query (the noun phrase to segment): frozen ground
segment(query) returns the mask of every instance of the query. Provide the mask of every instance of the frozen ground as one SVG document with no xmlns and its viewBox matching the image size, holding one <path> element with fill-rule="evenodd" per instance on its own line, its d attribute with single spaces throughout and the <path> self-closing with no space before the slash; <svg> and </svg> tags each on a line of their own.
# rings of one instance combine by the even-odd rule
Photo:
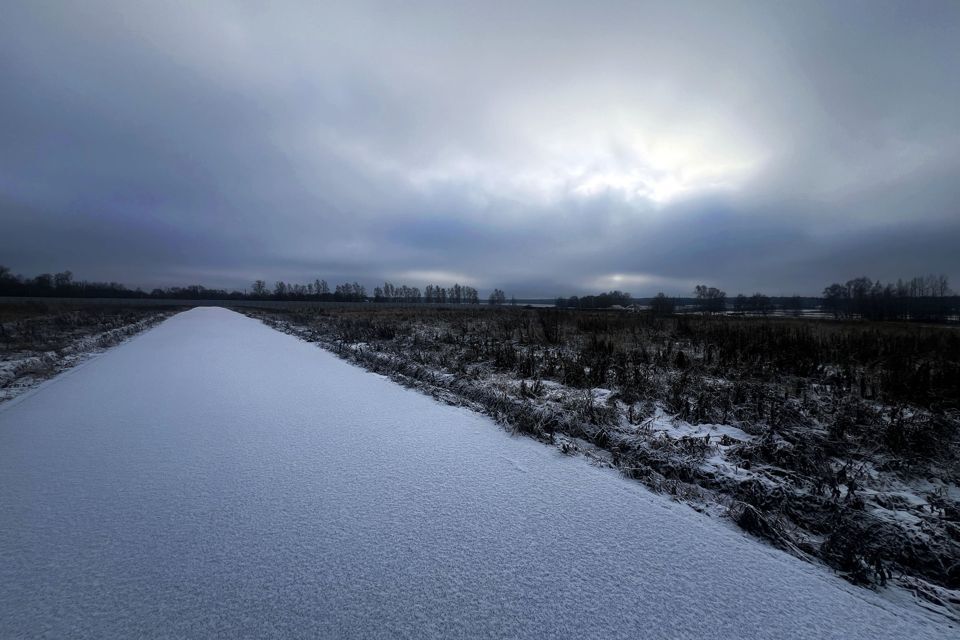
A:
<svg viewBox="0 0 960 640">
<path fill-rule="evenodd" d="M 595 468 L 530 439 L 510 437 L 487 418 L 435 402 L 246 317 L 221 309 L 203 307 L 185 313 L 0 408 L 0 637 L 513 637 L 948 638 L 956 632 L 743 535 L 723 524 L 656 495 L 608 470 Z"/>
</svg>

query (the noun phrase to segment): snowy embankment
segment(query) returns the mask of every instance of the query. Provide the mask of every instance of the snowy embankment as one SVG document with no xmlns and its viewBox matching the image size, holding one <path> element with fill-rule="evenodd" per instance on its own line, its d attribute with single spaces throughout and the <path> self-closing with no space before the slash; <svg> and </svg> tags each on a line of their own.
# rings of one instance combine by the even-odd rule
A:
<svg viewBox="0 0 960 640">
<path fill-rule="evenodd" d="M 0 410 L 0 637 L 525 637 L 948 638 L 957 632 L 846 583 L 821 568 L 801 562 L 615 475 L 526 438 L 512 438 L 483 416 L 433 401 L 233 312 L 209 308 L 187 311 Z"/>
<path fill-rule="evenodd" d="M 102 352 L 156 325 L 170 316 L 171 312 L 159 311 L 150 313 L 131 314 L 128 319 L 119 314 L 93 315 L 102 320 L 102 324 L 77 322 L 69 312 L 62 314 L 51 312 L 35 317 L 28 317 L 11 324 L 36 329 L 37 325 L 44 325 L 38 332 L 40 336 L 31 335 L 29 339 L 20 338 L 23 343 L 18 349 L 7 344 L 0 345 L 0 403 L 14 398 L 59 373 L 83 363 L 86 359 Z M 9 339 L 14 330 L 0 323 L 0 334 Z M 38 348 L 31 344 L 31 339 L 45 346 Z"/>
</svg>

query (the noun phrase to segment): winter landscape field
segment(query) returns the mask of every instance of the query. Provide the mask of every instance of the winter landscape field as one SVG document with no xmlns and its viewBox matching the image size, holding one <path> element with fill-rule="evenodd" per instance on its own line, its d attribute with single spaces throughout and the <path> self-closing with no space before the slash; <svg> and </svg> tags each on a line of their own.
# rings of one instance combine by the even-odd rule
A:
<svg viewBox="0 0 960 640">
<path fill-rule="evenodd" d="M 445 401 L 483 411 L 513 431 L 526 434 L 571 453 L 580 453 L 700 510 L 730 519 L 744 529 L 803 559 L 823 561 L 853 583 L 873 587 L 896 586 L 918 596 L 924 605 L 955 619 L 960 615 L 960 493 L 960 334 L 955 327 L 699 315 L 664 316 L 648 313 L 503 308 L 407 308 L 290 309 L 243 310 L 270 325 L 319 344 L 350 360 Z"/>
<path fill-rule="evenodd" d="M 197 308 L 180 314 L 3 405 L 0 415 L 0 637 L 531 637 L 948 638 L 957 632 L 946 620 L 931 618 L 913 604 L 849 584 L 824 568 L 799 559 L 739 532 L 729 523 L 652 492 L 609 467 L 508 432 L 483 415 L 441 403 L 235 312 L 219 308 Z"/>
<path fill-rule="evenodd" d="M 960 20 L 959 0 L 323 0 L 166 0 L 8 0 L 0 9 L 0 640 L 311 639 L 933 639 L 960 638 Z"/>
</svg>

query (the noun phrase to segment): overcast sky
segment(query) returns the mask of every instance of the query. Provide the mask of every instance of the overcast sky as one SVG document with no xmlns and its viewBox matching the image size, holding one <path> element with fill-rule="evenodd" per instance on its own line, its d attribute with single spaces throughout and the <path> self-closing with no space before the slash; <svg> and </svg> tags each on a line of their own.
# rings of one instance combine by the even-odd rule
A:
<svg viewBox="0 0 960 640">
<path fill-rule="evenodd" d="M 865 275 L 884 280 L 943 272 L 960 289 L 960 2 L 622 2 L 220 2 L 55 2 L 10 0 L 0 10 L 0 262 L 23 274 L 70 269 L 80 278 L 117 280 L 143 286 L 198 283 L 241 288 L 253 280 L 358 280 L 498 286 L 517 296 L 549 296 L 620 287 L 638 296 L 687 293 L 700 281 L 736 292 L 817 293 L 829 282 Z"/>
</svg>

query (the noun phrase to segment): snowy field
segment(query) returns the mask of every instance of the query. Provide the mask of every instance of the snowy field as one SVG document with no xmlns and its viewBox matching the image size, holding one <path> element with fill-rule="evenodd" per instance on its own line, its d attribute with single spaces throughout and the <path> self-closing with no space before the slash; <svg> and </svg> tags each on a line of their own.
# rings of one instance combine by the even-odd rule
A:
<svg viewBox="0 0 960 640">
<path fill-rule="evenodd" d="M 957 631 L 840 580 L 822 568 L 806 564 L 616 475 L 523 437 L 511 437 L 485 417 L 440 404 L 231 311 L 200 307 L 178 315 L 158 327 L 0 407 L 0 638 L 486 637 L 933 638 L 956 637 Z"/>
</svg>

